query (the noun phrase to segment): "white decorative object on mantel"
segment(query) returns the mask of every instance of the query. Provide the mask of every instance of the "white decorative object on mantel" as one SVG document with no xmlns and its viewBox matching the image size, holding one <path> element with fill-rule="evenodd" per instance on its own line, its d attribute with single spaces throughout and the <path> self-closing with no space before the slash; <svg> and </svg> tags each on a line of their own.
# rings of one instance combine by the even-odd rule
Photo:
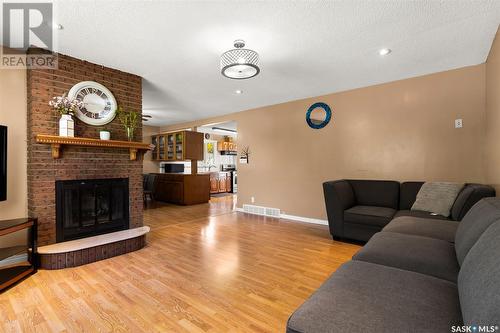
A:
<svg viewBox="0 0 500 333">
<path fill-rule="evenodd" d="M 74 137 L 74 121 L 71 115 L 67 114 L 63 114 L 60 119 L 59 122 L 59 136 L 70 137 Z"/>
<path fill-rule="evenodd" d="M 110 140 L 111 133 L 108 131 L 102 130 L 104 131 L 100 131 L 100 139 L 103 140 Z"/>
</svg>

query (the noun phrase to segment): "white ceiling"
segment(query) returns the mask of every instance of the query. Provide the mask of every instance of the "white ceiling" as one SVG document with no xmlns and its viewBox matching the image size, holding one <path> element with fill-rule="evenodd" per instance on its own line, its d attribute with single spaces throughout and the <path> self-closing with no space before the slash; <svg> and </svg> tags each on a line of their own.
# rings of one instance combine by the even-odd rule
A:
<svg viewBox="0 0 500 333">
<path fill-rule="evenodd" d="M 145 113 L 153 115 L 148 125 L 163 125 L 204 118 L 287 101 L 386 82 L 481 63 L 485 61 L 500 20 L 500 1 L 460 1 L 452 0 L 392 1 L 356 0 L 334 1 L 114 1 L 107 0 L 80 1 L 55 0 L 55 21 L 65 29 L 56 31 L 59 52 L 143 76 L 143 108 Z M 229 80 L 219 73 L 219 55 L 231 47 L 233 39 L 246 39 L 247 46 L 260 53 L 261 74 L 249 80 Z M 381 57 L 377 52 L 382 46 L 394 50 L 389 56 Z M 238 89 L 245 91 L 240 96 L 233 92 Z"/>
</svg>

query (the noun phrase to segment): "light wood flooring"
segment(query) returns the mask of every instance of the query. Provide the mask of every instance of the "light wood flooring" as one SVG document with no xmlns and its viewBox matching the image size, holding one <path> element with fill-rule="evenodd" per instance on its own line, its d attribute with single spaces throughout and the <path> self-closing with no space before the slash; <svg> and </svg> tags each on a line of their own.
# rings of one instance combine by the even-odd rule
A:
<svg viewBox="0 0 500 333">
<path fill-rule="evenodd" d="M 147 247 L 139 251 L 80 267 L 55 271 L 41 271 L 0 295 L 0 331 L 5 332 L 264 332 L 284 332 L 287 318 L 338 266 L 349 259 L 360 248 L 355 245 L 332 241 L 326 226 L 321 226 L 253 216 L 232 212 L 234 202 L 232 196 L 213 199 L 210 204 L 187 207 L 159 204 L 150 205 L 145 212 L 145 224 L 152 227 Z"/>
</svg>

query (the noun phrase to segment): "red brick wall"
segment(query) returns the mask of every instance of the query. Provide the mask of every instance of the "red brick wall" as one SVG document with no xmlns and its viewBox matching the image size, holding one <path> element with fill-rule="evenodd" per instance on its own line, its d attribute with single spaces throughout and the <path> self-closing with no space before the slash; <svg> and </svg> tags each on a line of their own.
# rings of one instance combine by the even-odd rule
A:
<svg viewBox="0 0 500 333">
<path fill-rule="evenodd" d="M 130 228 L 142 226 L 143 222 L 142 187 L 142 161 L 129 161 L 129 151 L 125 149 L 64 147 L 61 159 L 52 159 L 49 145 L 35 143 L 36 134 L 58 135 L 59 114 L 48 105 L 50 99 L 68 92 L 73 85 L 82 81 L 94 81 L 102 84 L 112 92 L 118 104 L 127 109 L 142 112 L 142 82 L 141 77 L 59 54 L 58 70 L 28 70 L 27 82 L 28 100 L 28 207 L 30 216 L 39 218 L 38 236 L 39 246 L 56 243 L 55 180 L 113 178 L 129 178 L 130 200 Z M 126 140 L 126 132 L 117 118 L 109 124 L 101 127 L 91 126 L 75 119 L 75 136 L 93 138 L 98 138 L 100 129 L 110 130 L 113 140 Z M 135 141 L 142 141 L 142 123 L 135 132 Z"/>
</svg>

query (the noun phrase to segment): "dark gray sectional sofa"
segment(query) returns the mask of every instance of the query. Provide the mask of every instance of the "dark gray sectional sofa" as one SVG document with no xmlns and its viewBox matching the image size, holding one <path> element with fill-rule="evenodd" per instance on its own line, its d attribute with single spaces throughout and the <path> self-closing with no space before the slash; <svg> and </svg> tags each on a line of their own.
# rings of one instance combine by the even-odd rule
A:
<svg viewBox="0 0 500 333">
<path fill-rule="evenodd" d="M 351 260 L 343 265 L 298 309 L 290 316 L 287 326 L 287 333 L 384 332 L 451 332 L 453 326 L 470 325 L 472 332 L 479 332 L 479 326 L 488 326 L 490 332 L 500 325 L 500 198 L 485 198 L 474 205 L 460 222 L 403 216 L 395 218 L 380 232 L 374 235 L 371 239 Z"/>
<path fill-rule="evenodd" d="M 411 208 L 421 187 L 425 183 L 412 181 L 400 183 L 396 181 L 374 180 L 355 180 L 345 179 L 322 183 L 323 187 L 330 232 L 334 239 L 348 239 L 360 241 L 368 241 L 373 235 L 381 230 L 394 218 L 402 216 L 425 217 L 423 218 L 460 221 L 471 207 L 482 198 L 495 196 L 495 191 L 491 186 L 479 184 L 466 184 L 457 197 L 451 209 L 451 216 L 447 218 L 439 215 L 433 215 L 429 212 L 421 211 L 412 211 Z"/>
</svg>

